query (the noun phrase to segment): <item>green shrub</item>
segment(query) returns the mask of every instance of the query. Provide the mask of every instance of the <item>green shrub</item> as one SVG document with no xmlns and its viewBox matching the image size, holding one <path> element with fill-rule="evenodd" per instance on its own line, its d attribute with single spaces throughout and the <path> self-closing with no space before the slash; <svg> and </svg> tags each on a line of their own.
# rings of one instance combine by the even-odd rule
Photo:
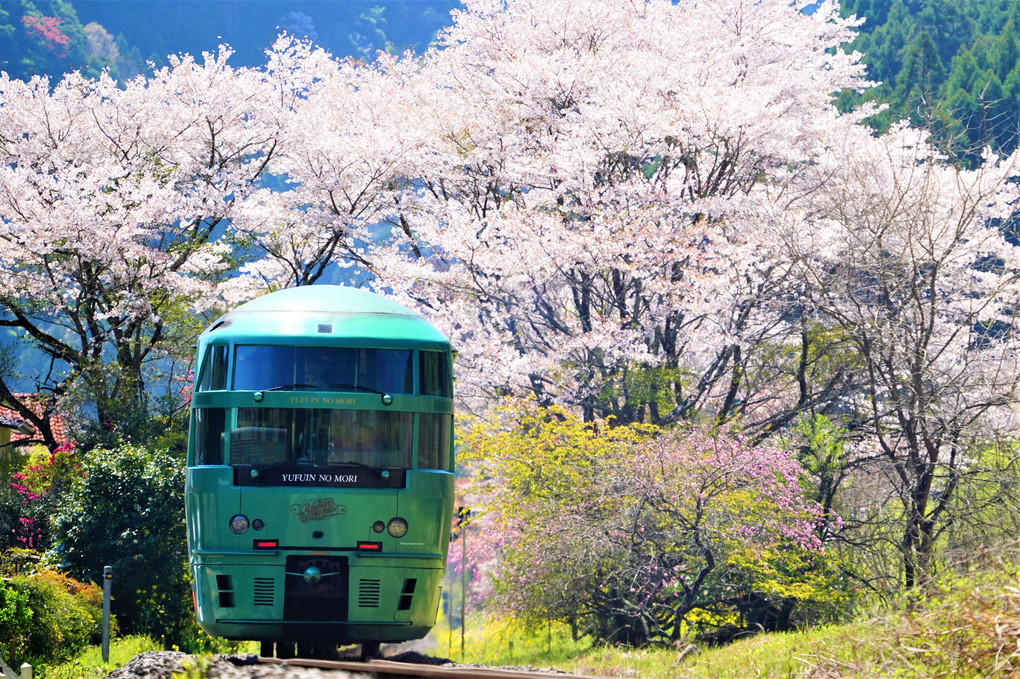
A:
<svg viewBox="0 0 1020 679">
<path fill-rule="evenodd" d="M 29 606 L 29 596 L 26 590 L 5 580 L 0 580 L 0 656 L 10 665 L 19 665 L 26 656 L 32 620 L 32 612 Z"/>
<path fill-rule="evenodd" d="M 28 602 L 32 615 L 27 651 L 30 662 L 61 662 L 71 659 L 87 646 L 93 634 L 97 619 L 83 605 L 82 600 L 67 590 L 61 576 L 50 571 L 37 574 L 12 578 L 12 584 L 28 592 Z"/>
<path fill-rule="evenodd" d="M 0 652 L 7 663 L 15 667 L 23 662 L 44 663 L 64 662 L 74 657 L 99 635 L 101 622 L 101 594 L 95 585 L 82 583 L 56 571 L 45 569 L 15 576 L 0 582 Z"/>
<path fill-rule="evenodd" d="M 93 449 L 80 460 L 80 473 L 66 490 L 53 522 L 54 545 L 47 557 L 76 578 L 101 581 L 104 565 L 113 566 L 113 609 L 125 633 L 146 635 L 162 642 L 167 649 L 175 645 L 185 647 L 196 635 L 187 558 L 184 506 L 184 465 L 164 451 L 151 451 L 139 446 L 126 444 L 112 450 Z"/>
</svg>

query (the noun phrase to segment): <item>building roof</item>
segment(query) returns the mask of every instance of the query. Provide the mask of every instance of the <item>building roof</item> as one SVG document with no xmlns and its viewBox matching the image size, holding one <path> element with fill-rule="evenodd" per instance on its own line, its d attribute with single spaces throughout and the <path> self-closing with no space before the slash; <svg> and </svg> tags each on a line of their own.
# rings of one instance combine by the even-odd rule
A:
<svg viewBox="0 0 1020 679">
<path fill-rule="evenodd" d="M 7 411 L 10 409 L 0 408 L 0 429 L 7 429 L 19 432 L 26 435 L 30 434 L 34 431 L 30 423 L 18 417 L 6 414 L 2 411 Z"/>
<path fill-rule="evenodd" d="M 21 417 L 17 411 L 4 405 L 0 405 L 0 428 L 11 429 L 10 442 L 17 446 L 17 442 L 33 439 L 42 439 L 33 424 Z M 59 446 L 64 446 L 71 443 L 65 418 L 55 414 L 51 416 L 50 423 L 54 436 Z M 37 415 L 41 416 L 45 408 L 45 397 L 37 394 L 14 394 L 15 398 L 27 406 Z"/>
</svg>

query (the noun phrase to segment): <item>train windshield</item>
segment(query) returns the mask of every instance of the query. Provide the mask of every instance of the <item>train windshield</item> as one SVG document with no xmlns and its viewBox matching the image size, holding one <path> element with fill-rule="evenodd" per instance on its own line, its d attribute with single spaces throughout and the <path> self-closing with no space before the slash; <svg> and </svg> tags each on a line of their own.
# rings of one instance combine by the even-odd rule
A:
<svg viewBox="0 0 1020 679">
<path fill-rule="evenodd" d="M 235 352 L 233 390 L 289 390 L 348 391 L 378 393 L 411 393 L 413 388 L 412 355 L 411 350 L 338 347 L 252 345 L 237 345 Z"/>
<path fill-rule="evenodd" d="M 259 408 L 238 408 L 235 424 L 229 432 L 229 460 L 232 465 L 263 465 L 289 462 L 319 466 L 354 464 L 382 468 L 408 468 L 411 462 L 413 414 L 404 412 L 357 410 Z"/>
</svg>

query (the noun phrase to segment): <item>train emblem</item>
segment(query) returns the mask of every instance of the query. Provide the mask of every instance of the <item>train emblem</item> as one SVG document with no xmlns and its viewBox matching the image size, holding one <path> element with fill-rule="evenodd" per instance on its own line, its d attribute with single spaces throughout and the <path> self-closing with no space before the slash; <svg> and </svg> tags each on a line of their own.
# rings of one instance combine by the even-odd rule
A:
<svg viewBox="0 0 1020 679">
<path fill-rule="evenodd" d="M 315 520 L 322 520 L 345 514 L 348 509 L 343 505 L 337 505 L 332 498 L 323 498 L 315 500 L 297 503 L 290 506 L 290 512 L 298 516 L 302 523 Z"/>
</svg>

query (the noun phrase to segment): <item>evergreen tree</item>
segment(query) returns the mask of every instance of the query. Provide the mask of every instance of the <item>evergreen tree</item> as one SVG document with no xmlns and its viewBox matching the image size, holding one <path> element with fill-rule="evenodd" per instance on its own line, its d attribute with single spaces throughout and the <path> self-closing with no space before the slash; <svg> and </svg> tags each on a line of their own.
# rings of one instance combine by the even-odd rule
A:
<svg viewBox="0 0 1020 679">
<path fill-rule="evenodd" d="M 870 78 L 883 84 L 862 95 L 844 92 L 839 95 L 840 109 L 847 110 L 867 99 L 888 105 L 868 123 L 880 132 L 901 119 L 928 127 L 942 148 L 970 162 L 985 145 L 1006 153 L 1014 149 L 1020 140 L 1017 107 L 1020 102 L 1020 74 L 1015 73 L 1020 59 L 1020 38 L 1016 28 L 1020 20 L 1020 0 L 849 0 L 843 3 L 843 15 L 855 14 L 866 19 L 852 48 L 863 53 Z"/>
<path fill-rule="evenodd" d="M 1014 20 L 1010 18 L 1005 24 L 991 48 L 990 59 L 998 77 L 1004 81 L 1010 72 L 1015 69 L 1020 59 L 1020 40 Z"/>
<path fill-rule="evenodd" d="M 930 118 L 927 114 L 937 100 L 939 90 L 946 78 L 945 68 L 940 58 L 934 41 L 928 31 L 921 31 L 907 47 L 903 67 L 896 77 L 895 96 L 898 112 L 915 124 L 923 124 Z"/>
<path fill-rule="evenodd" d="M 986 88 L 994 75 L 981 69 L 973 53 L 968 48 L 952 60 L 952 68 L 947 80 L 941 106 L 952 120 L 947 129 L 948 135 L 946 141 L 952 148 L 966 152 L 975 150 L 975 146 L 982 139 L 986 126 L 985 98 L 987 94 Z"/>
</svg>

